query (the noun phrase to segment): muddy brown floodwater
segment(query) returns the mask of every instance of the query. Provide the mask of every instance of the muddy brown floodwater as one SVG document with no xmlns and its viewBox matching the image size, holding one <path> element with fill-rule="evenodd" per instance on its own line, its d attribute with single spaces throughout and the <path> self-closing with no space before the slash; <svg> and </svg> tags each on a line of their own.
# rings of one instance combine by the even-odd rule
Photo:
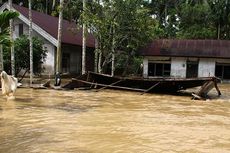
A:
<svg viewBox="0 0 230 153">
<path fill-rule="evenodd" d="M 97 92 L 91 91 L 64 91 L 25 89 L 19 88 L 16 93 L 16 99 L 8 101 L 0 94 L 0 153 L 102 153 L 144 153 L 167 152 L 195 153 L 199 152 L 204 153 L 224 153 L 230 152 L 230 84 L 219 85 L 223 95 L 222 97 L 211 100 L 203 101 L 193 101 L 190 96 L 163 95 L 157 94 L 151 94 L 139 95 L 141 93 L 109 90 Z M 216 95 L 215 91 L 212 91 L 211 95 Z"/>
</svg>

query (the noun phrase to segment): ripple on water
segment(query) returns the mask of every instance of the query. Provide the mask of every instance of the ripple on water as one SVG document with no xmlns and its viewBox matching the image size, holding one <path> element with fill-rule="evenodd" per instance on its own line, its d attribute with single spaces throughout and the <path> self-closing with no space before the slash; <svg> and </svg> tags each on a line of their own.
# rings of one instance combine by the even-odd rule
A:
<svg viewBox="0 0 230 153">
<path fill-rule="evenodd" d="M 16 99 L 10 102 L 0 99 L 0 152 L 8 153 L 19 152 L 51 152 L 55 153 L 68 152 L 95 153 L 130 152 L 130 153 L 145 152 L 230 152 L 230 147 L 230 110 L 229 95 L 208 101 L 192 101 L 190 96 L 165 95 L 161 94 L 147 94 L 141 95 L 137 92 L 132 92 L 105 90 L 99 92 L 79 91 L 64 91 L 44 90 L 18 89 L 16 95 Z M 224 94 L 229 94 L 230 87 L 220 86 L 225 89 Z"/>
</svg>

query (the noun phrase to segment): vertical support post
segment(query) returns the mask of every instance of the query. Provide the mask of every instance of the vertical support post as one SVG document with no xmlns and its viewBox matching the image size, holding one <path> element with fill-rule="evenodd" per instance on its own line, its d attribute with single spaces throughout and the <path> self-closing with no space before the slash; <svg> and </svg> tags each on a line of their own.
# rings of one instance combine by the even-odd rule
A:
<svg viewBox="0 0 230 153">
<path fill-rule="evenodd" d="M 144 58 L 143 63 L 143 77 L 146 78 L 148 77 L 148 59 L 146 58 Z"/>
</svg>

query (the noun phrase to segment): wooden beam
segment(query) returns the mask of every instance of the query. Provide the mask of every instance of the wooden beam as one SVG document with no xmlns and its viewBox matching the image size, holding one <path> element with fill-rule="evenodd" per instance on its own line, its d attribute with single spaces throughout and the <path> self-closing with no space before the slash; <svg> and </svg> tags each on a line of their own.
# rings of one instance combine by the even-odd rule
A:
<svg viewBox="0 0 230 153">
<path fill-rule="evenodd" d="M 73 79 L 73 80 L 87 84 L 100 86 L 113 88 L 120 89 L 128 90 L 135 91 L 139 91 L 144 92 L 147 90 L 143 89 L 133 88 L 128 87 L 124 87 L 111 85 L 107 85 L 98 83 L 94 83 L 82 80 L 77 79 Z"/>
<path fill-rule="evenodd" d="M 155 84 L 149 88 L 140 95 L 144 95 L 142 94 L 149 92 L 150 90 L 154 88 L 161 83 L 159 82 Z"/>
<path fill-rule="evenodd" d="M 217 80 L 215 80 L 214 83 L 214 85 L 218 93 L 218 97 L 219 95 L 220 97 L 221 93 L 217 85 Z"/>
<path fill-rule="evenodd" d="M 123 81 L 125 80 L 119 80 L 115 82 L 110 84 L 110 86 L 113 85 L 114 85 Z M 97 92 L 104 89 L 108 87 L 108 86 L 105 86 L 97 90 Z"/>
</svg>

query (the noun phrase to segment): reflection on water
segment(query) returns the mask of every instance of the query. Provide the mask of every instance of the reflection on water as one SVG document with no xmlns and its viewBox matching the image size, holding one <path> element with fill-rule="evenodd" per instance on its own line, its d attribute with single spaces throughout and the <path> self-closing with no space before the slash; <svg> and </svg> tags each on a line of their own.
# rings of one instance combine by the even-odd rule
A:
<svg viewBox="0 0 230 153">
<path fill-rule="evenodd" d="M 230 85 L 220 85 L 223 97 L 205 101 L 192 101 L 190 96 L 179 96 L 152 94 L 141 95 L 136 92 L 130 92 L 106 90 L 100 92 L 88 91 L 61 91 L 45 90 L 17 89 L 16 100 L 6 101 L 1 95 L 0 102 L 0 153 L 61 153 L 65 152 L 82 153 L 133 153 L 174 152 L 186 152 L 190 153 L 203 152 L 217 152 L 219 153 L 230 152 Z M 217 94 L 213 90 L 212 95 Z"/>
</svg>

